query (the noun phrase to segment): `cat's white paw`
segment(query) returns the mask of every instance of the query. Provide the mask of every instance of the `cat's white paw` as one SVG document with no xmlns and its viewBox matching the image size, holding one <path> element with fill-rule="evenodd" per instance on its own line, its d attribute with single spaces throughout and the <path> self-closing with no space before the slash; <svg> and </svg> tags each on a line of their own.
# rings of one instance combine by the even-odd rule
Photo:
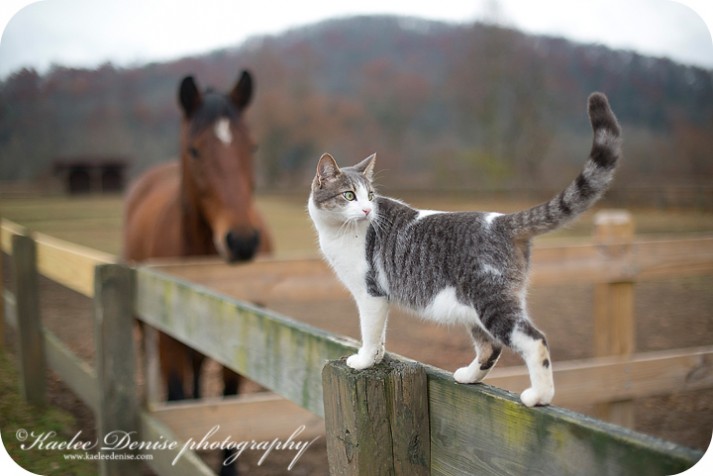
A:
<svg viewBox="0 0 713 476">
<path fill-rule="evenodd" d="M 528 407 L 533 407 L 537 405 L 549 405 L 554 397 L 554 389 L 543 391 L 538 391 L 533 388 L 529 388 L 521 393 L 520 398 L 523 404 Z"/>
<path fill-rule="evenodd" d="M 479 367 L 475 367 L 471 366 L 460 368 L 454 372 L 453 376 L 456 382 L 464 384 L 472 384 L 481 382 L 489 372 L 489 369 L 485 370 L 481 370 Z"/>
<path fill-rule="evenodd" d="M 477 383 L 478 381 L 477 377 L 478 377 L 471 367 L 464 367 L 456 370 L 453 375 L 455 381 L 462 384 L 466 384 Z"/>
<path fill-rule="evenodd" d="M 356 370 L 362 370 L 371 367 L 375 364 L 376 357 L 375 353 L 371 353 L 371 356 L 360 353 L 352 355 L 348 358 L 346 362 L 349 367 Z"/>
</svg>

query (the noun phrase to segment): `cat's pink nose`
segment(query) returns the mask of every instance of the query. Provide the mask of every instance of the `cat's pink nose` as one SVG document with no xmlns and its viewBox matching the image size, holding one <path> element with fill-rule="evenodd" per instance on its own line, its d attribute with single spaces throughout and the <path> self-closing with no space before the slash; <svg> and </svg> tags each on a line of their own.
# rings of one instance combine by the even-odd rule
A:
<svg viewBox="0 0 713 476">
<path fill-rule="evenodd" d="M 372 210 L 373 209 L 366 207 L 368 208 L 363 208 L 362 211 L 364 212 L 365 216 L 368 216 L 369 214 Z"/>
</svg>

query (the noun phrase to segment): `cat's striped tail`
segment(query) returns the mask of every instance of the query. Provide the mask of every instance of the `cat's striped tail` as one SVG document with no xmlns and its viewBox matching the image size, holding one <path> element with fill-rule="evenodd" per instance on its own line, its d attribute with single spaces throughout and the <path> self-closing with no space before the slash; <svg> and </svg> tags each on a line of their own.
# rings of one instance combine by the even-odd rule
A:
<svg viewBox="0 0 713 476">
<path fill-rule="evenodd" d="M 574 181 L 551 200 L 530 209 L 498 217 L 497 221 L 518 238 L 527 238 L 553 230 L 573 219 L 593 205 L 606 191 L 613 177 L 616 166 L 621 154 L 620 127 L 605 95 L 601 93 L 596 92 L 591 94 L 588 100 L 588 112 L 593 131 L 593 143 L 589 157 L 583 169 Z"/>
</svg>

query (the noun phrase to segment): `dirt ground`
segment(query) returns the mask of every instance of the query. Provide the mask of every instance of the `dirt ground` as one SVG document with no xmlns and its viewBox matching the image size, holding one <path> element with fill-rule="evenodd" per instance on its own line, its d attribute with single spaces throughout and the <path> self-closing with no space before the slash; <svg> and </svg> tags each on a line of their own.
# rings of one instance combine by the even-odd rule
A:
<svg viewBox="0 0 713 476">
<path fill-rule="evenodd" d="M 638 283 L 636 287 L 637 351 L 649 351 L 708 345 L 713 342 L 713 275 Z M 533 319 L 548 336 L 554 362 L 592 357 L 592 314 L 593 286 L 577 285 L 573 286 L 544 286 L 531 289 L 529 301 Z M 653 397 L 636 401 L 636 430 L 694 448 L 706 449 L 710 443 L 713 426 L 713 390 L 681 392 L 663 397 Z M 398 313 L 390 319 L 387 349 L 394 352 L 452 371 L 472 360 L 472 348 L 467 334 L 459 327 L 439 327 Z M 77 353 L 89 362 L 93 361 L 94 342 L 90 300 L 41 278 L 42 311 L 43 322 Z M 286 471 L 293 455 L 276 453 L 259 464 L 261 453 L 245 454 L 238 462 L 242 474 L 262 476 L 279 474 L 306 475 L 328 475 L 325 442 L 321 437 L 305 453 L 290 472 Z M 269 303 L 270 307 L 282 313 L 332 331 L 358 338 L 358 325 L 353 303 L 341 300 L 310 306 L 284 302 Z M 94 439 L 94 419 L 91 411 L 51 373 L 48 377 L 50 402 L 74 414 L 82 434 Z M 212 363 L 207 366 L 204 387 L 208 396 L 220 394 L 218 366 Z M 497 366 L 521 365 L 520 359 L 507 351 Z M 8 346 L 12 351 L 17 337 L 8 329 L 6 338 Z M 218 466 L 219 454 L 205 455 L 212 467 Z M 592 408 L 573 408 L 586 413 Z"/>
</svg>

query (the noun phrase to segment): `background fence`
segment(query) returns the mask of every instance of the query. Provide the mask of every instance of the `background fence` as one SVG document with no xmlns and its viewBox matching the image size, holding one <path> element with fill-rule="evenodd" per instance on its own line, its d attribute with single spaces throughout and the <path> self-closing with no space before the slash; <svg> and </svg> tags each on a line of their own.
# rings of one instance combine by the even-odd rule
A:
<svg viewBox="0 0 713 476">
<path fill-rule="evenodd" d="M 520 404 L 516 396 L 488 385 L 456 385 L 448 372 L 392 355 L 370 371 L 353 372 L 339 358 L 354 352 L 357 343 L 187 281 L 160 269 L 120 265 L 110 256 L 30 232 L 12 223 L 2 221 L 2 248 L 10 257 L 15 291 L 3 290 L 5 319 L 18 328 L 22 389 L 27 400 L 38 405 L 45 404 L 45 365 L 49 365 L 96 414 L 99 436 L 115 430 L 136 431 L 146 440 L 187 438 L 191 428 L 172 433 L 182 420 L 205 421 L 211 413 L 227 432 L 248 423 L 247 414 L 263 411 L 264 418 L 277 420 L 286 407 L 271 397 L 243 397 L 232 401 L 174 407 L 141 402 L 136 387 L 135 362 L 137 351 L 132 332 L 134 315 L 150 327 L 167 333 L 305 409 L 284 411 L 295 421 L 308 421 L 314 431 L 319 431 L 319 417 L 324 417 L 331 473 L 338 474 L 527 474 L 675 474 L 696 463 L 701 453 L 555 407 L 528 409 Z M 596 333 L 602 358 L 554 366 L 558 398 L 590 399 L 625 421 L 631 411 L 627 399 L 680 387 L 709 389 L 713 384 L 713 346 L 635 355 L 631 337 L 633 318 L 630 302 L 633 282 L 653 276 L 710 272 L 713 268 L 713 239 L 633 242 L 625 217 L 616 214 L 601 218 L 595 244 L 539 249 L 533 253 L 534 281 L 579 280 L 597 283 Z M 96 359 L 94 368 L 82 361 L 42 324 L 38 306 L 38 273 L 94 299 Z M 195 454 L 185 454 L 173 465 L 178 450 L 154 450 L 149 465 L 159 474 L 212 474 Z M 278 268 L 283 283 L 291 281 L 290 263 L 264 262 L 243 266 L 240 271 L 254 277 Z M 490 383 L 520 385 L 526 374 L 519 368 L 496 371 Z M 102 460 L 101 474 L 131 474 L 137 462 Z M 323 266 L 316 260 L 300 266 L 316 270 Z"/>
</svg>

